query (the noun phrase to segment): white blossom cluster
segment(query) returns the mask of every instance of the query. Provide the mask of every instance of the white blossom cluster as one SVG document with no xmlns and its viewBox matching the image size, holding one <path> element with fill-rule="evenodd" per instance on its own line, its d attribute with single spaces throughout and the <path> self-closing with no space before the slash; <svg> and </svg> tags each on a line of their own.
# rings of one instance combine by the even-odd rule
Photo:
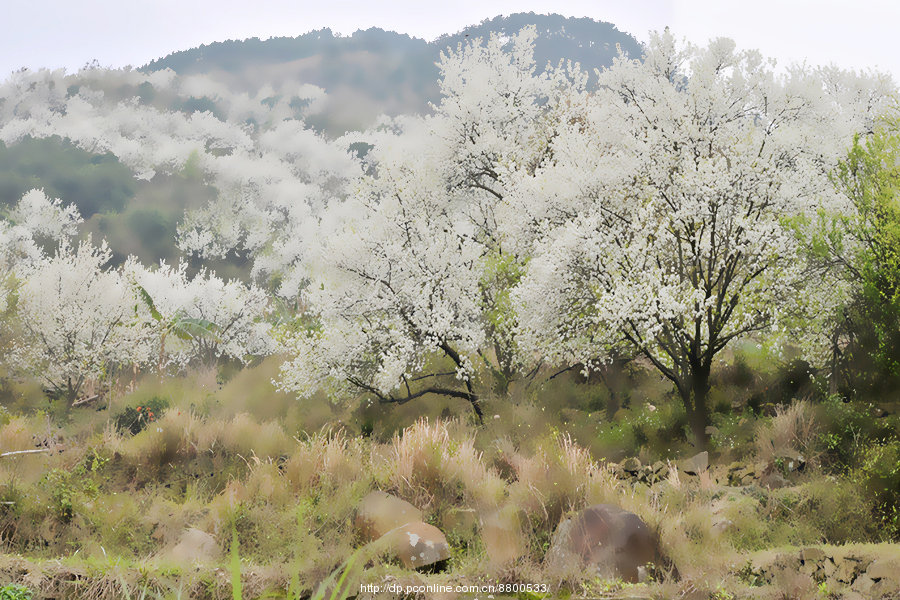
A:
<svg viewBox="0 0 900 600">
<path fill-rule="evenodd" d="M 270 354 L 274 348 L 269 324 L 265 319 L 269 301 L 267 292 L 255 286 L 248 286 L 236 280 L 225 281 L 211 273 L 201 272 L 192 278 L 188 276 L 186 264 L 175 267 L 162 263 L 157 268 L 149 269 L 132 259 L 124 267 L 123 275 L 130 284 L 148 295 L 159 317 L 154 326 L 159 339 L 154 341 L 156 353 L 164 357 L 162 366 L 173 365 L 179 369 L 199 360 L 209 363 L 223 356 L 243 360 L 248 356 L 262 356 Z"/>
</svg>

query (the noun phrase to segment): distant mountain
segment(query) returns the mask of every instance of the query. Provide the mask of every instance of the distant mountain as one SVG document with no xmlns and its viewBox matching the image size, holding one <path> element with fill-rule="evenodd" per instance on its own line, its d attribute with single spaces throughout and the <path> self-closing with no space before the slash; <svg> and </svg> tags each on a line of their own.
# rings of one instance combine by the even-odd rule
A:
<svg viewBox="0 0 900 600">
<path fill-rule="evenodd" d="M 630 57 L 640 57 L 642 48 L 634 37 L 620 31 L 612 24 L 585 18 L 568 18 L 558 15 L 537 15 L 533 13 L 519 13 L 504 17 L 499 16 L 429 42 L 406 35 L 375 28 L 356 32 L 349 37 L 335 36 L 330 29 L 314 31 L 292 38 L 229 40 L 174 53 L 145 65 L 142 69 L 148 71 L 170 68 L 180 74 L 204 74 L 224 82 L 235 91 L 255 91 L 270 82 L 292 78 L 321 87 L 329 94 L 328 108 L 311 123 L 333 133 L 367 126 L 380 114 L 422 113 L 428 111 L 428 103 L 438 100 L 438 69 L 436 65 L 442 51 L 477 37 L 487 38 L 491 31 L 510 36 L 526 25 L 534 25 L 538 33 L 535 50 L 536 60 L 540 67 L 563 60 L 573 60 L 589 70 L 609 66 L 620 48 Z"/>
</svg>

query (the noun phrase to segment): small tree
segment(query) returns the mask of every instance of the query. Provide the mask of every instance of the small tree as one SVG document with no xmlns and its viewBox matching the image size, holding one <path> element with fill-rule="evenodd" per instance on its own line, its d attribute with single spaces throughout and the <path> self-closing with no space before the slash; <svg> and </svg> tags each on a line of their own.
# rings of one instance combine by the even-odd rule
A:
<svg viewBox="0 0 900 600">
<path fill-rule="evenodd" d="M 190 363 L 211 365 L 223 355 L 243 361 L 250 356 L 269 355 L 273 348 L 269 323 L 265 319 L 269 301 L 265 291 L 255 286 L 248 286 L 236 280 L 224 281 L 213 273 L 201 272 L 191 278 L 187 274 L 187 266 L 183 263 L 176 268 L 163 264 L 154 269 L 147 269 L 132 259 L 125 267 L 126 277 L 152 319 L 156 331 L 157 367 L 161 373 L 169 363 L 182 369 Z"/>
<path fill-rule="evenodd" d="M 66 399 L 69 406 L 74 404 L 86 380 L 107 378 L 117 366 L 127 364 L 143 364 L 149 359 L 151 351 L 148 335 L 151 331 L 145 312 L 137 309 L 140 302 L 118 271 L 104 268 L 112 256 L 105 244 L 95 248 L 88 240 L 73 248 L 63 244 L 53 257 L 42 260 L 24 274 L 19 293 L 16 315 L 21 332 L 13 353 L 13 359 Z"/>
<path fill-rule="evenodd" d="M 851 202 L 852 210 L 837 213 L 820 211 L 811 234 L 805 238 L 811 256 L 853 284 L 853 294 L 835 315 L 831 346 L 832 386 L 837 387 L 841 370 L 853 363 L 856 368 L 844 377 L 846 383 L 872 385 L 883 384 L 886 378 L 900 378 L 900 229 L 900 135 L 895 128 L 884 126 L 865 138 L 855 137 L 852 146 L 833 174 L 834 186 Z M 866 381 L 867 374 L 875 379 Z"/>
</svg>

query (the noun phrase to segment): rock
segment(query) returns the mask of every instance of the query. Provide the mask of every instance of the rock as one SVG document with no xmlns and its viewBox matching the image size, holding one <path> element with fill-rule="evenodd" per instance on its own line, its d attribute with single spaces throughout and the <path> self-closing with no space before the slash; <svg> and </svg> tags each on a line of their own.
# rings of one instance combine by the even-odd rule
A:
<svg viewBox="0 0 900 600">
<path fill-rule="evenodd" d="M 851 587 L 854 590 L 863 594 L 869 594 L 876 583 L 872 579 L 864 574 L 856 578 Z"/>
<path fill-rule="evenodd" d="M 891 598 L 896 599 L 897 590 L 900 590 L 900 582 L 896 580 L 883 579 L 873 584 L 870 593 L 870 598 Z"/>
<path fill-rule="evenodd" d="M 897 562 L 892 563 L 886 559 L 880 558 L 872 562 L 868 567 L 865 574 L 876 582 L 883 579 L 899 578 L 897 577 L 900 572 L 900 564 L 896 563 Z"/>
<path fill-rule="evenodd" d="M 828 557 L 821 563 L 821 572 L 824 578 L 829 578 L 833 576 L 836 570 L 835 564 L 832 558 Z"/>
<path fill-rule="evenodd" d="M 645 523 L 636 515 L 613 505 L 599 504 L 587 508 L 560 523 L 552 538 L 550 547 L 545 558 L 545 564 L 554 572 L 579 562 L 583 565 L 596 567 L 603 575 L 611 576 L 616 575 L 630 582 L 637 582 L 639 578 L 638 568 L 651 562 L 657 564 L 661 555 L 656 537 Z"/>
<path fill-rule="evenodd" d="M 760 480 L 760 484 L 771 489 L 777 489 L 790 486 L 790 484 L 781 474 L 774 472 L 763 476 Z"/>
<path fill-rule="evenodd" d="M 836 568 L 833 578 L 842 583 L 847 584 L 852 584 L 860 572 L 860 566 L 857 560 L 846 557 L 835 562 Z"/>
<path fill-rule="evenodd" d="M 381 537 L 391 530 L 408 523 L 422 521 L 422 512 L 411 504 L 395 496 L 379 491 L 373 491 L 362 499 L 358 508 L 354 524 L 364 540 L 371 541 Z"/>
<path fill-rule="evenodd" d="M 448 559 L 450 555 L 449 545 L 443 533 L 436 527 L 420 521 L 407 523 L 392 530 L 386 534 L 391 552 L 396 555 L 405 567 L 417 569 Z"/>
<path fill-rule="evenodd" d="M 525 545 L 518 513 L 515 506 L 508 505 L 498 510 L 487 514 L 480 519 L 482 538 L 487 555 L 494 564 L 500 565 L 516 559 L 523 554 Z"/>
<path fill-rule="evenodd" d="M 824 551 L 818 548 L 806 548 L 800 551 L 800 559 L 805 563 L 818 563 L 826 559 L 826 555 Z"/>
<path fill-rule="evenodd" d="M 635 457 L 630 457 L 621 462 L 619 466 L 625 471 L 632 474 L 637 474 L 641 469 L 641 462 Z"/>
<path fill-rule="evenodd" d="M 714 426 L 707 426 L 705 429 L 705 433 L 706 435 L 711 437 L 719 434 L 719 429 Z"/>
<path fill-rule="evenodd" d="M 682 461 L 681 468 L 684 473 L 691 475 L 698 475 L 707 469 L 709 464 L 708 451 L 703 451 L 688 459 Z"/>
<path fill-rule="evenodd" d="M 218 544 L 213 536 L 199 529 L 191 527 L 185 530 L 178 542 L 171 550 L 168 554 L 169 558 L 177 563 L 210 562 L 218 558 L 220 554 Z"/>
</svg>

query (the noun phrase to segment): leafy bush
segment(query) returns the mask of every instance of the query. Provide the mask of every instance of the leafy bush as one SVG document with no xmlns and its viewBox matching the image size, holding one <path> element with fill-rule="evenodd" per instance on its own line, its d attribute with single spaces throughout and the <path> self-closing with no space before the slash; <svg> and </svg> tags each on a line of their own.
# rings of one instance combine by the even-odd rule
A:
<svg viewBox="0 0 900 600">
<path fill-rule="evenodd" d="M 831 398 L 821 406 L 825 428 L 820 437 L 830 469 L 847 477 L 861 490 L 881 524 L 881 530 L 888 538 L 896 540 L 900 535 L 900 489 L 900 442 L 897 438 L 897 433 L 900 429 L 900 420 L 896 415 L 886 416 L 871 403 L 842 401 L 838 398 Z"/>
<path fill-rule="evenodd" d="M 31 600 L 33 596 L 31 591 L 27 588 L 23 586 L 15 584 L 9 584 L 0 588 L 0 600 Z"/>
<path fill-rule="evenodd" d="M 155 396 L 144 404 L 136 407 L 128 407 L 121 413 L 115 417 L 115 424 L 117 429 L 122 432 L 130 432 L 133 436 L 144 430 L 150 422 L 158 420 L 169 406 L 169 402 L 167 399 Z"/>
<path fill-rule="evenodd" d="M 881 520 L 885 531 L 892 540 L 900 539 L 900 441 L 894 440 L 887 443 L 870 445 L 861 450 L 861 465 L 854 473 L 856 479 L 873 503 L 876 516 Z"/>
</svg>

